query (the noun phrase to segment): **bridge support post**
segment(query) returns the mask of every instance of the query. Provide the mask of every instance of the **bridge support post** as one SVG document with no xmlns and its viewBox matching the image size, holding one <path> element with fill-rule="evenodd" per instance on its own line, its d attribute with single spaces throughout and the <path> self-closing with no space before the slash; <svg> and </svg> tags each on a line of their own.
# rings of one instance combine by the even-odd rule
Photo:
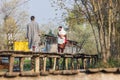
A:
<svg viewBox="0 0 120 80">
<path fill-rule="evenodd" d="M 74 70 L 74 58 L 71 58 L 71 69 Z"/>
<path fill-rule="evenodd" d="M 85 70 L 86 68 L 86 60 L 87 62 L 86 57 L 83 62 L 84 63 L 83 67 L 84 67 Z"/>
<path fill-rule="evenodd" d="M 9 59 L 9 71 L 10 73 L 13 72 L 14 61 L 14 57 L 12 56 L 10 56 Z"/>
<path fill-rule="evenodd" d="M 40 58 L 39 57 L 35 57 L 35 72 L 38 73 L 40 72 Z"/>
<path fill-rule="evenodd" d="M 46 70 L 46 65 L 47 57 L 42 58 L 44 59 L 43 68 L 44 73 Z"/>
<path fill-rule="evenodd" d="M 77 69 L 80 69 L 80 65 L 79 58 L 77 58 Z"/>
<path fill-rule="evenodd" d="M 56 70 L 56 62 L 57 58 L 55 56 L 54 58 L 54 62 L 53 67 L 53 71 Z"/>
<path fill-rule="evenodd" d="M 90 65 L 92 65 L 92 57 L 90 57 Z"/>
<path fill-rule="evenodd" d="M 35 57 L 33 55 L 31 58 L 31 70 L 34 70 L 35 64 Z"/>
<path fill-rule="evenodd" d="M 68 70 L 68 58 L 65 58 L 65 69 Z"/>
<path fill-rule="evenodd" d="M 20 72 L 23 72 L 24 60 L 24 58 L 20 58 Z"/>
</svg>

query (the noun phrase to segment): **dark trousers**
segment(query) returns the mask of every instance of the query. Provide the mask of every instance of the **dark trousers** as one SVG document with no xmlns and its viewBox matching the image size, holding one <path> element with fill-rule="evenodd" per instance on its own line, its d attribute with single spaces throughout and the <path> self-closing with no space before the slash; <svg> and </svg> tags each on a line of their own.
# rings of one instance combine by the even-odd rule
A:
<svg viewBox="0 0 120 80">
<path fill-rule="evenodd" d="M 65 46 L 67 44 L 64 43 L 62 44 L 58 44 L 58 51 L 59 53 L 63 53 L 64 52 Z"/>
</svg>

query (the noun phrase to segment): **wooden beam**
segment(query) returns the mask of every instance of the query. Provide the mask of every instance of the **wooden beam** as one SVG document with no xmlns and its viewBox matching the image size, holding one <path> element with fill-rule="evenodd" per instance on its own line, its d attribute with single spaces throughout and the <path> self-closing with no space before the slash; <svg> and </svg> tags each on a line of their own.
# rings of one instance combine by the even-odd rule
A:
<svg viewBox="0 0 120 80">
<path fill-rule="evenodd" d="M 11 56 L 16 57 L 32 57 L 32 55 L 28 55 L 20 54 L 14 54 Z"/>
</svg>

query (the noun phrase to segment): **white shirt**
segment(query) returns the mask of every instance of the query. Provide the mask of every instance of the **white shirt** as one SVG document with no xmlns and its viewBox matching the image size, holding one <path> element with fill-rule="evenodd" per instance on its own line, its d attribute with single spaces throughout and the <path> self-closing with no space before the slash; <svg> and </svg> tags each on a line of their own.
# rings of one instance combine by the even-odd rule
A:
<svg viewBox="0 0 120 80">
<path fill-rule="evenodd" d="M 65 37 L 62 37 L 62 38 L 58 36 L 58 44 L 62 44 L 65 43 Z M 66 32 L 62 27 L 61 31 L 58 32 L 59 35 L 66 35 Z"/>
</svg>

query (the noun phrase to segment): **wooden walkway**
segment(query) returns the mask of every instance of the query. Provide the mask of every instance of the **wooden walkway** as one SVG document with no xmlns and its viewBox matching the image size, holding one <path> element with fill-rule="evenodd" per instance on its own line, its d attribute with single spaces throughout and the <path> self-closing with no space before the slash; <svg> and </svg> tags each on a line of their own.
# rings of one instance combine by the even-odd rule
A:
<svg viewBox="0 0 120 80">
<path fill-rule="evenodd" d="M 77 74 L 81 69 L 84 70 L 82 69 L 87 69 L 91 66 L 89 65 L 95 65 L 93 64 L 97 63 L 98 59 L 98 55 L 90 55 L 77 53 L 75 54 L 70 54 L 66 53 L 62 54 L 54 53 L 49 53 L 33 52 L 16 51 L 0 51 L 0 57 L 8 57 L 9 64 L 8 68 L 9 67 L 7 72 L 0 72 L 0 76 L 4 76 L 4 75 L 9 77 L 20 76 L 18 75 L 23 76 L 33 76 L 44 75 L 48 75 L 49 73 L 52 74 Z M 32 69 L 29 71 L 25 71 L 24 68 L 24 60 L 27 58 L 34 61 L 34 63 L 32 65 Z M 18 58 L 19 60 L 19 66 L 20 70 L 16 72 L 15 70 L 14 72 L 14 64 L 15 58 Z M 50 63 L 49 68 L 47 66 L 47 62 L 49 62 Z M 61 60 L 62 58 L 62 66 L 58 65 L 61 64 L 60 58 Z"/>
</svg>

